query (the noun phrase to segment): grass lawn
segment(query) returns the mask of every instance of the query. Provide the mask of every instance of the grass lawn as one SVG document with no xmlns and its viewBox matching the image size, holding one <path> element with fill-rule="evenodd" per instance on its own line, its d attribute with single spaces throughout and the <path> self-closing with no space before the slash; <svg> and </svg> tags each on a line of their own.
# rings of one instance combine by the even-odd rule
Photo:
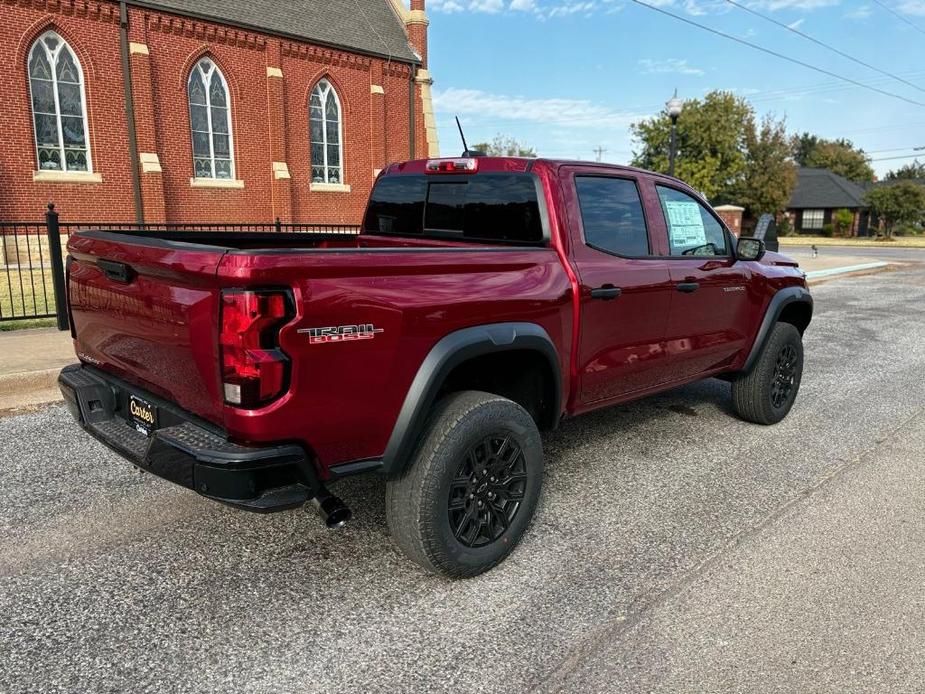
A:
<svg viewBox="0 0 925 694">
<path fill-rule="evenodd" d="M 51 268 L 45 268 L 44 274 L 39 267 L 31 271 L 27 268 L 20 269 L 15 267 L 0 267 L 0 318 L 6 319 L 16 317 L 25 320 L 5 321 L 0 322 L 0 331 L 54 325 L 54 319 L 33 319 L 36 314 L 55 313 L 55 306 Z"/>
<path fill-rule="evenodd" d="M 789 237 L 779 237 L 780 246 L 808 246 L 812 245 L 825 246 L 875 247 L 880 248 L 925 248 L 925 237 L 895 237 L 893 241 L 878 241 L 868 238 L 837 238 L 806 236 L 793 236 Z"/>
</svg>

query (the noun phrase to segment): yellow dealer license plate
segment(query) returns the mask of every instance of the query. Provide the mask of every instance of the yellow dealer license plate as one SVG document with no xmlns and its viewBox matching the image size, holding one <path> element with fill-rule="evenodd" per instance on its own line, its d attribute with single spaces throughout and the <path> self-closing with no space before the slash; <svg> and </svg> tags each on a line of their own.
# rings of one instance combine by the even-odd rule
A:
<svg viewBox="0 0 925 694">
<path fill-rule="evenodd" d="M 129 412 L 131 420 L 137 430 L 147 435 L 153 430 L 157 428 L 157 408 L 145 400 L 134 395 L 130 395 L 129 402 Z"/>
</svg>

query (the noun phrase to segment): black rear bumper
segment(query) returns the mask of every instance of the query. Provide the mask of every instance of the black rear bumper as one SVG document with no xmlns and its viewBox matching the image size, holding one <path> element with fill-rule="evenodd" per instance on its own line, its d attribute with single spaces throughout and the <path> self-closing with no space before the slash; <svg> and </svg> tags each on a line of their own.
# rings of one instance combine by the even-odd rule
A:
<svg viewBox="0 0 925 694">
<path fill-rule="evenodd" d="M 95 369 L 80 364 L 66 367 L 59 376 L 59 384 L 66 403 L 73 416 L 87 432 L 143 470 L 195 491 L 208 498 L 248 510 L 265 513 L 300 506 L 316 495 L 321 487 L 313 466 L 300 446 L 290 444 L 264 447 L 248 447 L 229 442 L 217 429 L 197 419 L 168 402 Z M 156 404 L 161 412 L 164 426 L 147 435 L 134 427 L 124 415 L 129 394 L 134 394 Z"/>
</svg>

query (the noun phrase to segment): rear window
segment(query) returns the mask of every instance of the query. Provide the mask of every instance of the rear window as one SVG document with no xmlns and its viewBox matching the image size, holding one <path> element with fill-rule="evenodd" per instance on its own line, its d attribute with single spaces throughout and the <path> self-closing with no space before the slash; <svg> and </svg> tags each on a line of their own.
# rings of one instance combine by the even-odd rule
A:
<svg viewBox="0 0 925 694">
<path fill-rule="evenodd" d="M 372 193 L 363 228 L 366 233 L 443 238 L 460 238 L 494 242 L 532 244 L 543 242 L 544 236 L 534 176 L 527 174 L 479 174 L 464 176 L 409 175 L 384 177 L 376 185 Z"/>
</svg>

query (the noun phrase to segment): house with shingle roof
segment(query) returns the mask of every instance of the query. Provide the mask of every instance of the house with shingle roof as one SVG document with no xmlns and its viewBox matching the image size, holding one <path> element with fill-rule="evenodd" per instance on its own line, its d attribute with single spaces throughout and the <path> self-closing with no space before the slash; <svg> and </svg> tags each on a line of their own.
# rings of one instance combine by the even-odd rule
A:
<svg viewBox="0 0 925 694">
<path fill-rule="evenodd" d="M 808 234 L 821 234 L 824 228 L 833 223 L 833 214 L 840 209 L 846 209 L 852 212 L 854 217 L 850 232 L 851 236 L 868 236 L 871 221 L 869 208 L 864 201 L 866 188 L 826 169 L 802 167 L 798 171 L 797 182 L 785 212 L 796 232 Z"/>
</svg>

